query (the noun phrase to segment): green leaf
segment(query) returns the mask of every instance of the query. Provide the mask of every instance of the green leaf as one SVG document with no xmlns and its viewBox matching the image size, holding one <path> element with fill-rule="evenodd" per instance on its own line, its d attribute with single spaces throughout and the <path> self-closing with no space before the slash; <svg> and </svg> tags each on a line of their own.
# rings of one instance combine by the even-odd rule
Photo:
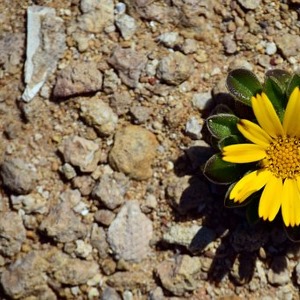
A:
<svg viewBox="0 0 300 300">
<path fill-rule="evenodd" d="M 245 139 L 240 135 L 231 135 L 221 139 L 218 143 L 218 148 L 221 150 L 226 146 L 234 144 L 237 144 L 245 142 Z"/>
<path fill-rule="evenodd" d="M 217 114 L 219 115 L 214 115 L 210 117 L 206 120 L 208 129 L 213 136 L 219 139 L 225 138 L 226 137 L 230 135 L 239 135 L 239 132 L 237 128 L 237 123 L 239 122 L 239 118 L 234 115 L 230 114 Z"/>
<path fill-rule="evenodd" d="M 265 81 L 268 77 L 272 77 L 274 81 L 275 80 L 277 84 L 281 89 L 282 91 L 286 91 L 287 85 L 289 82 L 292 76 L 290 73 L 284 70 L 278 69 L 274 69 L 272 70 L 267 71 L 265 77 L 266 75 Z"/>
<path fill-rule="evenodd" d="M 287 235 L 287 236 L 291 241 L 298 242 L 300 241 L 300 226 L 290 227 L 286 227 L 285 225 L 285 231 Z"/>
<path fill-rule="evenodd" d="M 251 98 L 262 91 L 262 86 L 259 81 L 257 77 L 250 71 L 245 69 L 237 69 L 232 71 L 228 74 L 226 82 L 229 92 L 238 100 L 251 107 Z"/>
<path fill-rule="evenodd" d="M 272 103 L 281 121 L 283 120 L 283 117 L 285 109 L 287 103 L 287 99 L 285 94 L 285 90 L 281 83 L 274 77 L 270 76 L 266 78 L 264 85 L 264 91 Z"/>
<path fill-rule="evenodd" d="M 296 87 L 300 87 L 300 74 L 296 73 L 294 74 L 293 74 L 288 84 L 286 91 L 287 98 L 289 98 L 291 94 Z"/>
<path fill-rule="evenodd" d="M 236 180 L 240 178 L 243 173 L 245 172 L 244 167 L 244 166 L 223 161 L 221 157 L 221 154 L 215 154 L 206 162 L 203 173 L 208 179 L 214 183 L 221 184 L 229 184 L 236 181 Z"/>
</svg>

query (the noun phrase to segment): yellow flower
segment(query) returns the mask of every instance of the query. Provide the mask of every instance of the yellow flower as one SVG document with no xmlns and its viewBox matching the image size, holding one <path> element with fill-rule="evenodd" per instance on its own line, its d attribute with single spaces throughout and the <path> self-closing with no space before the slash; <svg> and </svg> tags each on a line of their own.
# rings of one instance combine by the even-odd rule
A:
<svg viewBox="0 0 300 300">
<path fill-rule="evenodd" d="M 293 91 L 289 99 L 283 119 L 282 124 L 271 102 L 265 93 L 259 94 L 251 99 L 253 110 L 259 125 L 247 120 L 243 119 L 237 124 L 238 129 L 246 139 L 252 143 L 236 144 L 224 147 L 222 153 L 222 160 L 233 163 L 243 163 L 258 162 L 258 169 L 246 175 L 236 183 L 229 195 L 229 199 L 233 200 L 234 202 L 241 203 L 245 200 L 252 194 L 264 188 L 260 198 L 258 212 L 259 216 L 265 220 L 273 221 L 281 207 L 281 212 L 285 226 L 296 226 L 300 225 L 300 94 L 298 86 Z"/>
</svg>

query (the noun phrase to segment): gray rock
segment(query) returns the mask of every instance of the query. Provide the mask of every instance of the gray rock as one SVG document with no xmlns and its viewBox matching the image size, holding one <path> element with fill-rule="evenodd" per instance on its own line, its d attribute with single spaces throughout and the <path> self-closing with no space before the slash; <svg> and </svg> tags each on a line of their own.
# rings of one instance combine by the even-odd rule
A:
<svg viewBox="0 0 300 300">
<path fill-rule="evenodd" d="M 261 0 L 238 0 L 237 2 L 246 9 L 253 10 L 257 8 L 261 5 Z"/>
<path fill-rule="evenodd" d="M 145 56 L 133 50 L 129 49 L 125 49 L 117 47 L 108 61 L 117 71 L 123 83 L 132 88 L 136 88 L 138 86 L 139 82 L 140 75 L 142 71 L 145 67 L 147 60 Z"/>
<path fill-rule="evenodd" d="M 137 201 L 128 201 L 123 206 L 117 216 L 111 224 L 108 230 L 107 240 L 115 255 L 117 255 L 119 259 L 138 262 L 146 258 L 150 251 L 149 243 L 152 237 L 153 230 L 152 223 L 141 211 Z"/>
<path fill-rule="evenodd" d="M 79 28 L 85 31 L 95 33 L 101 33 L 105 27 L 112 25 L 114 20 L 114 5 L 113 0 L 103 0 L 99 1 L 95 0 L 81 0 L 80 5 L 81 11 L 84 13 L 78 17 L 78 24 Z"/>
<path fill-rule="evenodd" d="M 10 74 L 15 74 L 23 63 L 24 43 L 25 38 L 24 34 L 20 33 L 8 33 L 3 32 L 0 38 L 0 63 L 1 69 Z"/>
<path fill-rule="evenodd" d="M 7 268 L 3 271 L 1 278 L 1 284 L 6 294 L 13 299 L 19 299 L 28 297 L 34 295 L 39 299 L 43 299 L 56 300 L 57 298 L 52 290 L 48 286 L 46 279 L 45 273 L 47 269 L 50 266 L 43 256 L 45 254 L 42 252 L 33 251 L 23 257 L 18 259 Z"/>
<path fill-rule="evenodd" d="M 53 265 L 49 267 L 51 271 L 51 277 L 56 281 L 61 284 L 77 286 L 75 285 L 86 284 L 88 280 L 92 279 L 95 275 L 99 273 L 99 268 L 97 262 L 93 261 L 83 261 L 85 260 L 71 258 L 67 255 L 61 252 L 57 252 L 53 254 L 49 253 L 47 256 L 48 263 Z"/>
<path fill-rule="evenodd" d="M 94 187 L 95 182 L 91 176 L 83 175 L 84 176 L 79 176 L 75 177 L 72 181 L 72 187 L 79 190 L 82 196 L 86 196 L 90 194 L 92 191 Z"/>
<path fill-rule="evenodd" d="M 277 47 L 275 43 L 274 42 L 270 42 L 266 44 L 266 50 L 265 50 L 267 55 L 274 55 L 277 51 Z"/>
<path fill-rule="evenodd" d="M 101 156 L 100 146 L 94 142 L 78 136 L 70 136 L 65 138 L 59 147 L 59 151 L 63 154 L 64 160 L 65 162 L 77 167 L 83 172 L 93 172 L 96 168 Z"/>
<path fill-rule="evenodd" d="M 112 210 L 124 203 L 124 196 L 128 188 L 129 182 L 128 178 L 124 174 L 116 172 L 112 174 L 104 174 L 100 179 L 99 183 L 95 187 L 93 191 L 92 195 L 108 208 Z"/>
<path fill-rule="evenodd" d="M 170 244 L 174 244 L 186 247 L 187 248 L 189 247 L 192 241 L 201 228 L 201 226 L 195 224 L 191 226 L 184 226 L 180 224 L 175 224 L 168 229 L 168 231 L 163 234 L 163 241 L 166 242 Z"/>
<path fill-rule="evenodd" d="M 198 284 L 196 278 L 197 273 L 199 273 L 201 266 L 200 259 L 197 257 L 191 257 L 187 255 L 181 255 L 173 260 L 166 260 L 159 264 L 156 269 L 156 272 L 161 281 L 163 287 L 167 290 L 173 294 L 177 296 L 183 296 L 187 292 L 191 292 L 197 289 Z"/>
<path fill-rule="evenodd" d="M 115 136 L 115 140 L 114 145 L 109 155 L 109 162 L 112 167 L 117 170 L 129 175 L 131 177 L 138 180 L 143 180 L 148 178 L 152 176 L 152 170 L 151 165 L 153 162 L 156 153 L 156 149 L 158 145 L 155 135 L 149 131 L 139 126 L 134 126 L 130 125 L 118 131 Z"/>
<path fill-rule="evenodd" d="M 132 104 L 132 98 L 128 91 L 124 91 L 122 92 L 115 92 L 110 98 L 110 105 L 115 112 L 116 112 L 118 116 L 126 114 L 129 110 Z"/>
<path fill-rule="evenodd" d="M 87 226 L 81 222 L 79 215 L 75 214 L 69 202 L 63 202 L 58 204 L 51 209 L 49 214 L 42 222 L 38 228 L 48 236 L 52 238 L 56 241 L 65 243 L 74 241 L 80 238 L 84 238 L 87 233 Z"/>
<path fill-rule="evenodd" d="M 285 34 L 277 36 L 275 36 L 275 42 L 277 46 L 282 53 L 285 58 L 287 58 L 291 56 L 295 56 L 299 54 L 300 48 L 300 36 L 298 35 L 286 33 Z M 287 45 L 294 45 L 291 47 L 287 47 Z"/>
<path fill-rule="evenodd" d="M 106 240 L 106 233 L 104 229 L 96 224 L 94 224 L 92 225 L 91 236 L 91 244 L 98 252 L 100 258 L 104 259 L 108 256 L 109 250 L 109 246 Z"/>
<path fill-rule="evenodd" d="M 62 56 L 66 47 L 65 40 L 65 31 L 62 19 L 56 16 L 55 8 L 53 8 L 38 6 L 30 6 L 27 10 L 27 45 L 25 69 L 25 78 L 26 88 L 22 96 L 23 101 L 29 102 L 38 92 L 43 85 L 49 75 L 53 73 L 56 67 L 58 61 Z"/>
<path fill-rule="evenodd" d="M 153 110 L 149 107 L 147 107 L 135 105 L 130 108 L 130 112 L 134 118 L 135 125 L 136 124 L 141 124 L 146 122 L 150 117 L 153 112 Z"/>
<path fill-rule="evenodd" d="M 17 213 L 13 212 L 0 212 L 0 237 L 1 235 L 0 244 L 0 254 L 7 256 L 13 256 L 20 252 L 22 244 L 26 238 L 26 231 L 23 225 L 22 219 Z"/>
<path fill-rule="evenodd" d="M 53 92 L 54 97 L 67 97 L 94 92 L 101 90 L 102 86 L 102 74 L 98 68 L 96 63 L 92 62 L 74 62 L 62 70 L 58 73 L 56 83 Z"/>
<path fill-rule="evenodd" d="M 66 163 L 62 165 L 59 170 L 60 170 L 60 171 L 64 176 L 67 180 L 69 180 L 73 178 L 77 175 L 75 170 L 73 166 L 71 164 L 67 163 Z"/>
<path fill-rule="evenodd" d="M 103 90 L 107 93 L 109 93 L 116 92 L 118 88 L 121 84 L 121 81 L 117 74 L 115 73 L 113 69 L 109 69 L 104 72 Z"/>
<path fill-rule="evenodd" d="M 94 216 L 95 222 L 96 220 L 99 224 L 100 223 L 105 226 L 109 226 L 111 224 L 115 217 L 115 214 L 109 210 L 102 209 L 97 211 L 96 212 Z"/>
<path fill-rule="evenodd" d="M 106 287 L 103 292 L 101 298 L 101 300 L 122 300 L 121 296 L 118 294 L 116 290 L 110 287 Z"/>
<path fill-rule="evenodd" d="M 179 36 L 178 32 L 167 32 L 162 34 L 157 37 L 157 41 L 161 43 L 167 47 L 172 48 L 176 46 L 180 42 L 179 37 Z"/>
<path fill-rule="evenodd" d="M 194 68 L 192 63 L 189 58 L 180 52 L 174 52 L 163 58 L 159 63 L 157 70 L 157 77 L 163 81 L 169 84 L 174 85 L 178 85 L 185 81 L 193 74 Z"/>
<path fill-rule="evenodd" d="M 134 18 L 126 14 L 121 14 L 116 17 L 116 25 L 118 29 L 119 29 L 124 40 L 130 40 L 131 38 L 135 33 L 137 29 L 137 25 Z"/>
<path fill-rule="evenodd" d="M 113 134 L 116 128 L 118 121 L 118 117 L 108 105 L 100 99 L 100 95 L 90 98 L 85 98 L 81 99 L 80 104 L 80 111 L 81 109 L 80 115 L 88 125 L 94 127 L 98 134 L 102 136 L 105 136 Z"/>
<path fill-rule="evenodd" d="M 209 104 L 209 103 L 212 98 L 211 92 L 209 91 L 210 92 L 197 93 L 193 95 L 192 102 L 193 106 L 200 110 L 201 111 L 207 108 Z"/>
<path fill-rule="evenodd" d="M 14 209 L 19 210 L 17 209 L 22 209 L 26 214 L 35 213 L 46 214 L 48 211 L 48 203 L 47 199 L 46 199 L 39 194 L 30 194 L 28 195 L 23 195 L 17 196 L 11 195 L 11 202 Z"/>
<path fill-rule="evenodd" d="M 18 158 L 6 158 L 2 164 L 0 168 L 0 172 L 3 184 L 7 188 L 13 193 L 18 194 L 27 194 L 32 191 L 35 186 L 36 181 L 37 177 L 35 167 L 31 164 L 26 163 L 22 160 Z"/>
<path fill-rule="evenodd" d="M 290 281 L 290 276 L 288 264 L 289 262 L 287 258 L 283 256 L 279 256 L 274 258 L 268 271 L 267 276 L 268 281 L 273 285 L 280 286 L 284 285 Z"/>
<path fill-rule="evenodd" d="M 164 300 L 165 298 L 163 291 L 163 289 L 159 286 L 154 289 L 155 290 L 150 291 L 149 296 L 149 300 Z"/>
<path fill-rule="evenodd" d="M 228 35 L 227 33 L 223 39 L 223 45 L 225 49 L 225 52 L 228 54 L 234 54 L 237 50 L 237 46 L 235 40 L 234 42 L 234 38 L 233 35 Z"/>
<path fill-rule="evenodd" d="M 199 122 L 197 118 L 198 117 L 193 116 L 189 118 L 186 123 L 185 130 L 186 134 L 190 136 L 193 139 L 200 139 L 202 136 L 201 132 L 202 130 L 202 126 Z"/>
</svg>

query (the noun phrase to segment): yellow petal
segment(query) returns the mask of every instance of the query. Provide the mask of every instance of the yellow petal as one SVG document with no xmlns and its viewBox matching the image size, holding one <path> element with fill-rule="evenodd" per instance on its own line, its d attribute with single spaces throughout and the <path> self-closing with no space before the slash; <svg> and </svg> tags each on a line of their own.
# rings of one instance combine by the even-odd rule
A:
<svg viewBox="0 0 300 300">
<path fill-rule="evenodd" d="M 299 121 L 300 103 L 300 96 L 299 89 L 297 86 L 293 91 L 289 98 L 283 121 L 283 128 L 287 135 L 300 137 L 300 125 Z"/>
<path fill-rule="evenodd" d="M 238 130 L 242 133 L 245 138 L 252 142 L 265 148 L 265 149 L 269 146 L 272 141 L 272 139 L 261 127 L 254 123 L 250 121 L 243 119 L 237 124 L 237 126 Z"/>
<path fill-rule="evenodd" d="M 261 217 L 265 220 L 273 221 L 277 214 L 281 206 L 282 194 L 283 183 L 281 178 L 278 178 L 272 175 L 271 175 L 268 182 L 267 182 L 260 199 L 259 204 L 259 217 Z"/>
<path fill-rule="evenodd" d="M 236 183 L 236 184 L 233 188 L 230 193 L 229 199 L 234 200 L 234 202 L 238 202 L 241 203 L 245 200 L 251 195 L 255 192 L 261 189 L 268 181 L 271 175 L 272 174 L 268 171 L 264 169 L 260 170 L 257 170 L 250 173 L 246 175 Z"/>
<path fill-rule="evenodd" d="M 300 199 L 300 195 L 297 183 L 298 182 L 294 179 L 286 179 L 283 185 L 282 198 L 282 209 L 281 207 L 283 220 L 286 226 L 296 226 L 300 224 L 300 204 L 299 206 Z"/>
<path fill-rule="evenodd" d="M 228 162 L 237 163 L 246 163 L 258 161 L 266 157 L 266 153 L 264 148 L 262 146 L 254 144 L 234 144 L 236 145 L 231 145 L 223 147 L 222 158 L 223 160 Z"/>
<path fill-rule="evenodd" d="M 257 120 L 260 126 L 271 136 L 275 138 L 279 136 L 283 136 L 284 134 L 283 128 L 278 116 L 271 102 L 265 93 L 262 93 L 262 95 L 258 94 L 257 95 L 256 97 L 252 97 L 251 101 L 252 103 L 252 107 Z"/>
</svg>

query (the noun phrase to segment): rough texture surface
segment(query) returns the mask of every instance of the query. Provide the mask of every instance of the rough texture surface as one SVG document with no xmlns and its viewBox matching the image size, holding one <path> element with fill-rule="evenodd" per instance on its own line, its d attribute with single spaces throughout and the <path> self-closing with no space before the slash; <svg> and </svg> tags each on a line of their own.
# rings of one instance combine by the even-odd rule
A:
<svg viewBox="0 0 300 300">
<path fill-rule="evenodd" d="M 116 133 L 114 145 L 110 153 L 109 157 L 110 165 L 117 170 L 129 175 L 131 177 L 136 179 L 141 180 L 149 178 L 152 174 L 152 170 L 151 166 L 156 153 L 157 143 L 156 137 L 149 131 L 138 126 L 129 126 L 121 130 Z"/>
<path fill-rule="evenodd" d="M 234 106 L 226 88 L 226 76 L 230 70 L 241 67 L 251 70 L 262 80 L 267 69 L 283 69 L 290 72 L 297 70 L 300 62 L 299 0 L 270 1 L 266 0 L 126 0 L 55 0 L 15 1 L 1 0 L 0 6 L 0 299 L 133 300 L 188 300 L 299 299 L 300 271 L 300 245 L 287 240 L 280 218 L 273 223 L 263 222 L 248 226 L 244 209 L 224 208 L 225 187 L 212 185 L 202 176 L 201 167 L 214 151 L 206 142 L 205 120 L 215 109 L 217 104 Z M 35 46 L 40 45 L 32 58 L 34 97 L 29 103 L 21 99 L 29 77 L 26 48 Z M 28 10 L 52 12 L 40 20 L 41 28 L 30 26 Z M 27 37 L 38 32 L 34 40 Z"/>
</svg>

